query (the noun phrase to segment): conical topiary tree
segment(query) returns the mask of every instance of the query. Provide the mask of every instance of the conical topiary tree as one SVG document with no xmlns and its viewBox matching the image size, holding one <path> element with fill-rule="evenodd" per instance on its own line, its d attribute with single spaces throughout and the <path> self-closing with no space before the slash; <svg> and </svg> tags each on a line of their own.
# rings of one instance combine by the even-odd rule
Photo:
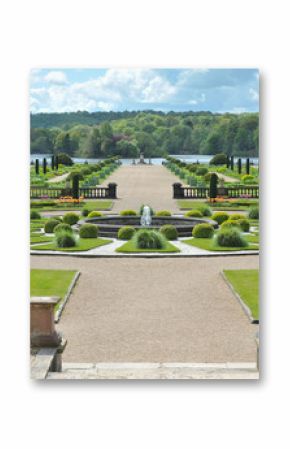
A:
<svg viewBox="0 0 290 449">
<path fill-rule="evenodd" d="M 51 169 L 54 170 L 55 166 L 55 160 L 54 155 L 52 155 L 51 160 Z"/>
<path fill-rule="evenodd" d="M 79 177 L 78 175 L 74 175 L 72 179 L 72 194 L 73 198 L 78 199 L 79 197 Z"/>
<path fill-rule="evenodd" d="M 217 197 L 217 193 L 218 177 L 216 173 L 212 173 L 210 178 L 209 195 L 210 199 L 213 200 Z"/>
<path fill-rule="evenodd" d="M 43 173 L 46 174 L 47 170 L 47 162 L 45 157 L 43 160 Z"/>
<path fill-rule="evenodd" d="M 59 165 L 58 155 L 56 155 L 55 158 L 55 168 L 57 172 L 58 170 L 58 163 Z"/>
<path fill-rule="evenodd" d="M 238 173 L 241 174 L 242 170 L 242 162 L 241 158 L 239 158 L 237 164 L 238 169 Z"/>
<path fill-rule="evenodd" d="M 231 170 L 234 171 L 234 156 L 231 156 L 230 161 Z"/>
<path fill-rule="evenodd" d="M 39 172 L 39 159 L 36 159 L 35 162 L 35 172 L 38 176 Z"/>
<path fill-rule="evenodd" d="M 250 174 L 250 160 L 248 157 L 246 160 L 246 174 Z"/>
<path fill-rule="evenodd" d="M 227 154 L 227 163 L 226 161 L 227 168 L 230 168 L 230 158 Z"/>
</svg>

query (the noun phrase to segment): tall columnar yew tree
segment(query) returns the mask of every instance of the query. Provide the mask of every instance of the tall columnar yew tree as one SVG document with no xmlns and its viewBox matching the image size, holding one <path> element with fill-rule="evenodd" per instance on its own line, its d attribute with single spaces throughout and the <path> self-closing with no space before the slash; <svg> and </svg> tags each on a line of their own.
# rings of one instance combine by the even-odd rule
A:
<svg viewBox="0 0 290 449">
<path fill-rule="evenodd" d="M 250 174 L 250 160 L 248 157 L 246 160 L 246 174 Z"/>
<path fill-rule="evenodd" d="M 36 159 L 35 162 L 35 172 L 38 176 L 39 172 L 39 159 Z"/>
<path fill-rule="evenodd" d="M 55 160 L 54 155 L 52 155 L 51 160 L 51 169 L 54 170 L 55 166 Z"/>
<path fill-rule="evenodd" d="M 47 170 L 47 162 L 45 157 L 43 160 L 43 173 L 46 174 Z"/>
<path fill-rule="evenodd" d="M 73 198 L 78 199 L 79 197 L 79 177 L 78 175 L 74 175 L 72 179 L 72 194 Z"/>
<path fill-rule="evenodd" d="M 211 174 L 210 181 L 209 192 L 209 196 L 211 200 L 216 198 L 217 197 L 217 193 L 218 177 L 216 173 L 212 173 L 214 174 Z"/>
<path fill-rule="evenodd" d="M 231 170 L 234 171 L 234 156 L 231 156 L 230 160 Z"/>
<path fill-rule="evenodd" d="M 59 165 L 58 155 L 56 155 L 55 160 L 55 168 L 57 172 L 58 170 L 58 163 Z"/>
<path fill-rule="evenodd" d="M 239 158 L 237 163 L 238 169 L 238 173 L 241 174 L 242 170 L 242 162 L 241 158 Z"/>
<path fill-rule="evenodd" d="M 226 161 L 227 168 L 230 168 L 230 158 L 227 154 L 227 163 Z"/>
</svg>

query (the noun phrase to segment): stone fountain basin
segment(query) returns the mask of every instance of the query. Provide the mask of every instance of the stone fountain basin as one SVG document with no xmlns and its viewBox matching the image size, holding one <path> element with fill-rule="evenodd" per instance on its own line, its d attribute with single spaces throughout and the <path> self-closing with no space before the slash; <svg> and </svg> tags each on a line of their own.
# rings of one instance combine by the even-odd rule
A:
<svg viewBox="0 0 290 449">
<path fill-rule="evenodd" d="M 112 237 L 117 238 L 118 232 L 120 228 L 127 225 L 132 226 L 137 230 L 142 228 L 140 221 L 141 217 L 139 216 L 106 215 L 107 216 L 88 218 L 78 222 L 78 226 L 87 223 L 89 223 L 97 225 L 99 229 L 99 236 L 104 237 Z M 179 237 L 192 237 L 192 230 L 197 224 L 206 223 L 213 225 L 214 229 L 218 227 L 218 224 L 212 220 L 204 218 L 194 218 L 175 216 L 157 217 L 153 216 L 151 225 L 146 227 L 146 229 L 159 229 L 161 226 L 169 224 L 175 226 L 178 232 Z"/>
</svg>

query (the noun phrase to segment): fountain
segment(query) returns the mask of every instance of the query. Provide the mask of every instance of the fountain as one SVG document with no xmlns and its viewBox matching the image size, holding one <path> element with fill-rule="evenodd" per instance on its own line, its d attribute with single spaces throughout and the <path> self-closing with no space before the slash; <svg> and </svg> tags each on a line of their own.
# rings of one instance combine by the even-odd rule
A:
<svg viewBox="0 0 290 449">
<path fill-rule="evenodd" d="M 142 217 L 141 215 L 140 223 L 142 227 L 150 226 L 152 222 L 151 211 L 149 206 L 145 205 L 143 208 Z"/>
</svg>

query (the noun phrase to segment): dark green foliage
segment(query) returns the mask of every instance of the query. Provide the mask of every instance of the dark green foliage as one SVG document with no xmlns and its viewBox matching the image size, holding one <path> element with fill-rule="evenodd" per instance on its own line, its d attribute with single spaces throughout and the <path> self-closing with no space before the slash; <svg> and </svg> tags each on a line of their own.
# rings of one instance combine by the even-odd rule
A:
<svg viewBox="0 0 290 449">
<path fill-rule="evenodd" d="M 130 240 L 136 232 L 134 227 L 132 226 L 124 226 L 120 228 L 118 232 L 118 239 L 123 240 Z"/>
<path fill-rule="evenodd" d="M 229 159 L 227 155 L 223 153 L 218 153 L 220 154 L 217 154 L 211 159 L 209 164 L 212 165 L 225 165 L 225 163 L 228 167 L 229 161 Z"/>
<path fill-rule="evenodd" d="M 69 224 L 69 225 L 73 225 L 77 223 L 79 220 L 79 215 L 75 213 L 71 212 L 67 212 L 63 217 L 63 222 Z"/>
<path fill-rule="evenodd" d="M 233 172 L 234 170 L 234 156 L 231 156 L 230 161 L 230 167 Z"/>
<path fill-rule="evenodd" d="M 31 210 L 30 213 L 30 219 L 41 219 L 41 217 L 40 213 L 34 210 Z"/>
<path fill-rule="evenodd" d="M 230 219 L 230 215 L 224 212 L 216 212 L 212 215 L 211 219 L 215 221 L 220 225 L 225 221 Z"/>
<path fill-rule="evenodd" d="M 135 216 L 137 215 L 136 211 L 132 210 L 124 210 L 120 212 L 120 215 L 123 216 Z"/>
<path fill-rule="evenodd" d="M 55 234 L 60 232 L 64 231 L 68 232 L 73 233 L 73 231 L 70 225 L 66 223 L 62 223 L 58 224 L 54 229 L 54 232 Z"/>
<path fill-rule="evenodd" d="M 194 217 L 201 218 L 203 215 L 201 210 L 195 209 L 197 210 L 191 210 L 187 212 L 186 212 L 185 216 L 190 217 Z"/>
<path fill-rule="evenodd" d="M 83 208 L 81 212 L 82 216 L 87 217 L 89 213 L 89 209 L 87 208 Z"/>
<path fill-rule="evenodd" d="M 230 168 L 231 162 L 230 164 L 230 159 L 229 155 L 227 155 L 226 160 L 226 164 L 227 168 Z"/>
<path fill-rule="evenodd" d="M 206 216 L 210 217 L 212 215 L 212 211 L 211 208 L 204 204 L 203 206 L 202 204 L 197 206 L 197 210 L 198 210 L 203 214 L 201 215 Z"/>
<path fill-rule="evenodd" d="M 216 173 L 212 173 L 210 180 L 209 192 L 209 196 L 211 199 L 215 199 L 217 196 L 217 195 L 218 177 Z"/>
<path fill-rule="evenodd" d="M 59 158 L 57 154 L 55 157 L 55 166 L 56 172 L 58 170 L 59 160 Z"/>
<path fill-rule="evenodd" d="M 201 167 L 196 170 L 196 175 L 199 176 L 203 176 L 207 174 L 208 173 L 208 169 L 205 167 Z"/>
<path fill-rule="evenodd" d="M 62 164 L 66 166 L 71 166 L 73 165 L 73 161 L 69 155 L 65 153 L 58 153 L 57 158 L 57 160 L 58 164 Z"/>
<path fill-rule="evenodd" d="M 38 176 L 39 172 L 39 159 L 36 159 L 35 162 L 35 172 Z"/>
<path fill-rule="evenodd" d="M 72 181 L 72 194 L 73 198 L 78 199 L 79 197 L 79 177 L 77 174 L 73 176 Z"/>
<path fill-rule="evenodd" d="M 240 157 L 237 162 L 238 172 L 240 175 L 242 171 L 242 161 Z"/>
<path fill-rule="evenodd" d="M 46 174 L 47 170 L 47 162 L 45 157 L 43 160 L 43 173 Z"/>
<path fill-rule="evenodd" d="M 83 224 L 80 228 L 79 230 L 79 234 L 81 238 L 97 238 L 98 236 L 98 228 L 96 225 L 92 224 Z"/>
<path fill-rule="evenodd" d="M 145 230 L 140 230 L 136 232 L 133 238 L 135 244 L 137 248 L 142 249 L 161 249 L 165 247 L 166 245 L 166 240 L 164 236 L 159 232 L 151 230 L 149 230 L 143 229 Z"/>
<path fill-rule="evenodd" d="M 259 208 L 257 207 L 251 207 L 249 210 L 248 217 L 251 219 L 257 219 L 258 221 L 259 217 Z"/>
<path fill-rule="evenodd" d="M 233 228 L 228 228 L 230 229 L 223 229 L 218 232 L 217 237 L 217 242 L 219 246 L 228 247 L 246 247 L 248 244 L 244 237 L 242 235 L 237 229 Z"/>
<path fill-rule="evenodd" d="M 143 210 L 145 205 L 143 204 L 142 204 L 139 211 L 139 215 L 142 215 L 143 214 Z M 152 217 L 155 213 L 153 209 L 149 206 L 150 210 L 150 213 Z"/>
<path fill-rule="evenodd" d="M 157 211 L 156 214 L 156 216 L 171 216 L 171 212 L 167 210 L 160 210 L 162 211 Z"/>
<path fill-rule="evenodd" d="M 52 233 L 54 232 L 54 228 L 60 223 L 59 220 L 52 218 L 54 219 L 50 219 L 45 223 L 44 228 L 45 233 Z"/>
<path fill-rule="evenodd" d="M 240 227 L 241 228 L 243 232 L 249 232 L 250 228 L 250 222 L 246 219 L 244 218 L 237 221 L 237 222 Z"/>
<path fill-rule="evenodd" d="M 246 160 L 246 174 L 248 174 L 249 176 L 250 172 L 250 160 L 248 157 Z"/>
<path fill-rule="evenodd" d="M 214 230 L 213 226 L 207 223 L 203 223 L 196 225 L 193 229 L 192 234 L 194 238 L 212 238 L 213 234 L 214 234 Z"/>
<path fill-rule="evenodd" d="M 178 236 L 178 233 L 176 227 L 172 225 L 168 224 L 163 226 L 162 226 L 159 231 L 164 235 L 167 240 L 177 240 Z"/>
<path fill-rule="evenodd" d="M 55 242 L 57 247 L 62 248 L 66 248 L 75 247 L 76 245 L 76 239 L 74 235 L 70 232 L 69 232 L 62 230 L 55 235 Z"/>
<path fill-rule="evenodd" d="M 54 170 L 55 168 L 55 159 L 54 155 L 52 155 L 51 160 L 51 169 Z"/>
</svg>

